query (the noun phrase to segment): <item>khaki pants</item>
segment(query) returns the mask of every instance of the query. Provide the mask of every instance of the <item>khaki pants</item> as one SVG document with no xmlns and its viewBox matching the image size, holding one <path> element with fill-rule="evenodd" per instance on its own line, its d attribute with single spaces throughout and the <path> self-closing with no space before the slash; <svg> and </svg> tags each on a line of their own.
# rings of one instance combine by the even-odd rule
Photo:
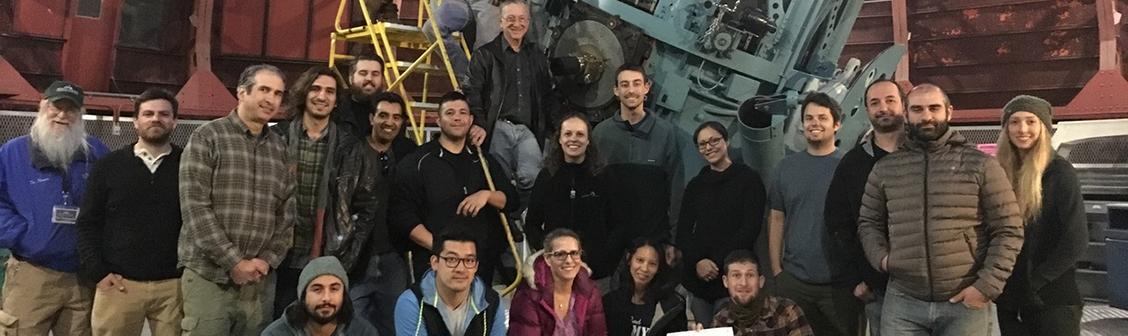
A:
<svg viewBox="0 0 1128 336">
<path fill-rule="evenodd" d="M 2 292 L 3 301 L 0 305 L 0 335 L 47 335 L 49 331 L 56 335 L 64 335 L 87 336 L 91 335 L 90 320 L 93 290 L 80 285 L 75 274 L 57 271 L 18 260 L 14 257 L 8 260 Z"/>
<path fill-rule="evenodd" d="M 93 304 L 92 323 L 93 334 L 97 336 L 140 335 L 147 319 L 153 336 L 175 336 L 181 333 L 180 325 L 182 320 L 180 286 L 180 279 L 171 279 L 159 281 L 135 281 L 124 279 L 124 292 L 116 288 L 105 290 L 99 288 L 95 292 Z"/>
<path fill-rule="evenodd" d="M 264 314 L 261 300 L 266 288 L 262 282 L 241 286 L 230 284 L 217 284 L 203 278 L 191 269 L 185 268 L 180 282 L 183 299 L 184 318 L 181 325 L 184 336 L 211 335 L 221 336 L 236 335 L 258 336 L 264 327 Z"/>
</svg>

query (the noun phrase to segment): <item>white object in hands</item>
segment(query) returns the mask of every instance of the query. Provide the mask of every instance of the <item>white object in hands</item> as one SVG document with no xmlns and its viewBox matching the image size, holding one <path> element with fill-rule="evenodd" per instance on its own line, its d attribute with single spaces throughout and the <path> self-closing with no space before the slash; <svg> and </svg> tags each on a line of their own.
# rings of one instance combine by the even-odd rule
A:
<svg viewBox="0 0 1128 336">
<path fill-rule="evenodd" d="M 734 336 L 734 330 L 730 327 L 721 327 L 719 328 L 713 328 L 705 329 L 697 331 L 690 331 L 671 333 L 667 334 L 667 336 Z"/>
</svg>

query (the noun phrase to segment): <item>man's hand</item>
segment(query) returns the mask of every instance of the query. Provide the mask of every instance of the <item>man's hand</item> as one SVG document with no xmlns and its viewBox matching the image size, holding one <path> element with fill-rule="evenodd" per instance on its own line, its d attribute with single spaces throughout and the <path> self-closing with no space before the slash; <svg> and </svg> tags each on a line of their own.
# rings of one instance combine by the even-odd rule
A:
<svg viewBox="0 0 1128 336">
<path fill-rule="evenodd" d="M 476 217 L 481 209 L 486 205 L 491 195 L 492 191 L 488 190 L 481 190 L 468 196 L 458 205 L 456 214 L 469 217 Z"/>
<path fill-rule="evenodd" d="M 234 283 L 240 286 L 259 281 L 261 278 L 261 274 L 259 273 L 255 262 L 251 260 L 245 259 L 236 264 L 229 272 L 229 275 Z"/>
<path fill-rule="evenodd" d="M 672 266 L 678 263 L 680 259 L 680 252 L 675 246 L 671 245 L 665 245 L 665 254 L 668 265 Z"/>
<path fill-rule="evenodd" d="M 948 301 L 952 303 L 958 303 L 962 302 L 965 307 L 975 310 L 980 310 L 986 308 L 988 301 L 984 295 L 977 289 L 973 286 L 968 286 Z"/>
<path fill-rule="evenodd" d="M 778 276 L 783 271 L 781 266 L 776 265 L 772 265 L 772 273 L 773 277 Z"/>
<path fill-rule="evenodd" d="M 853 294 L 864 303 L 872 302 L 875 298 L 871 289 L 867 286 L 865 282 L 860 282 L 854 289 Z"/>
<path fill-rule="evenodd" d="M 696 270 L 697 276 L 701 279 L 705 281 L 710 281 L 716 278 L 719 273 L 719 270 L 717 266 L 712 260 L 708 259 L 702 259 L 696 263 Z"/>
<path fill-rule="evenodd" d="M 482 145 L 486 137 L 487 133 L 485 129 L 477 125 L 472 125 L 469 133 L 471 142 L 474 146 L 479 147 Z"/>
<path fill-rule="evenodd" d="M 97 287 L 99 289 L 107 291 L 114 290 L 124 293 L 126 292 L 126 288 L 124 285 L 124 281 L 123 277 L 117 274 L 109 273 L 102 280 L 98 282 Z"/>
<path fill-rule="evenodd" d="M 254 258 L 250 260 L 254 265 L 256 271 L 260 277 L 265 276 L 269 273 L 270 269 L 270 265 L 262 259 L 258 258 Z"/>
</svg>

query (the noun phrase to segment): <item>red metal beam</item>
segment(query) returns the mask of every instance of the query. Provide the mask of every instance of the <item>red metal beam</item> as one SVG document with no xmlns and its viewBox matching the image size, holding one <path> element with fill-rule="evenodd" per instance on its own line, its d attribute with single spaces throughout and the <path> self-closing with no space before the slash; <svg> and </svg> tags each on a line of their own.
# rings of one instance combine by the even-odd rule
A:
<svg viewBox="0 0 1128 336">
<path fill-rule="evenodd" d="M 1119 50 L 1117 46 L 1117 27 L 1114 19 L 1116 0 L 1096 0 L 1100 43 L 1099 70 L 1071 102 L 1061 110 L 1061 115 L 1070 116 L 1109 115 L 1106 119 L 1116 115 L 1123 116 L 1128 115 L 1128 82 L 1121 72 L 1121 59 Z"/>
<path fill-rule="evenodd" d="M 193 23 L 196 29 L 196 42 L 193 52 L 194 56 L 190 68 L 194 69 L 193 73 L 177 95 L 180 106 L 180 113 L 183 117 L 192 118 L 217 118 L 227 115 L 235 106 L 237 102 L 220 80 L 211 71 L 212 36 L 214 0 L 198 0 L 195 10 Z"/>
<path fill-rule="evenodd" d="M 38 101 L 40 98 L 40 92 L 27 82 L 19 72 L 2 56 L 0 56 L 0 98 L 30 102 Z"/>
</svg>

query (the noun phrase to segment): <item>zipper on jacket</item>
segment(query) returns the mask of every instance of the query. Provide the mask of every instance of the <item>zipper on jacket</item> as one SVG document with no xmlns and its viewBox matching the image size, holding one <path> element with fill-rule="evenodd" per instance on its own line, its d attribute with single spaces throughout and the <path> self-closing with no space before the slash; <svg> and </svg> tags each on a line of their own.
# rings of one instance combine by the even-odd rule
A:
<svg viewBox="0 0 1128 336">
<path fill-rule="evenodd" d="M 577 175 L 573 174 L 570 179 L 569 202 L 570 209 L 569 218 L 570 225 L 572 230 L 577 230 L 575 215 L 576 191 L 575 184 L 576 176 Z"/>
<path fill-rule="evenodd" d="M 926 267 L 926 280 L 928 284 L 930 300 L 934 300 L 934 290 L 931 271 L 931 257 L 930 253 L 929 228 L 928 229 L 929 219 L 928 213 L 929 205 L 929 197 L 927 176 L 929 172 L 929 154 L 927 146 L 924 150 L 924 160 L 923 189 L 923 208 L 922 206 L 923 215 L 922 220 L 924 228 L 924 243 Z"/>
</svg>

